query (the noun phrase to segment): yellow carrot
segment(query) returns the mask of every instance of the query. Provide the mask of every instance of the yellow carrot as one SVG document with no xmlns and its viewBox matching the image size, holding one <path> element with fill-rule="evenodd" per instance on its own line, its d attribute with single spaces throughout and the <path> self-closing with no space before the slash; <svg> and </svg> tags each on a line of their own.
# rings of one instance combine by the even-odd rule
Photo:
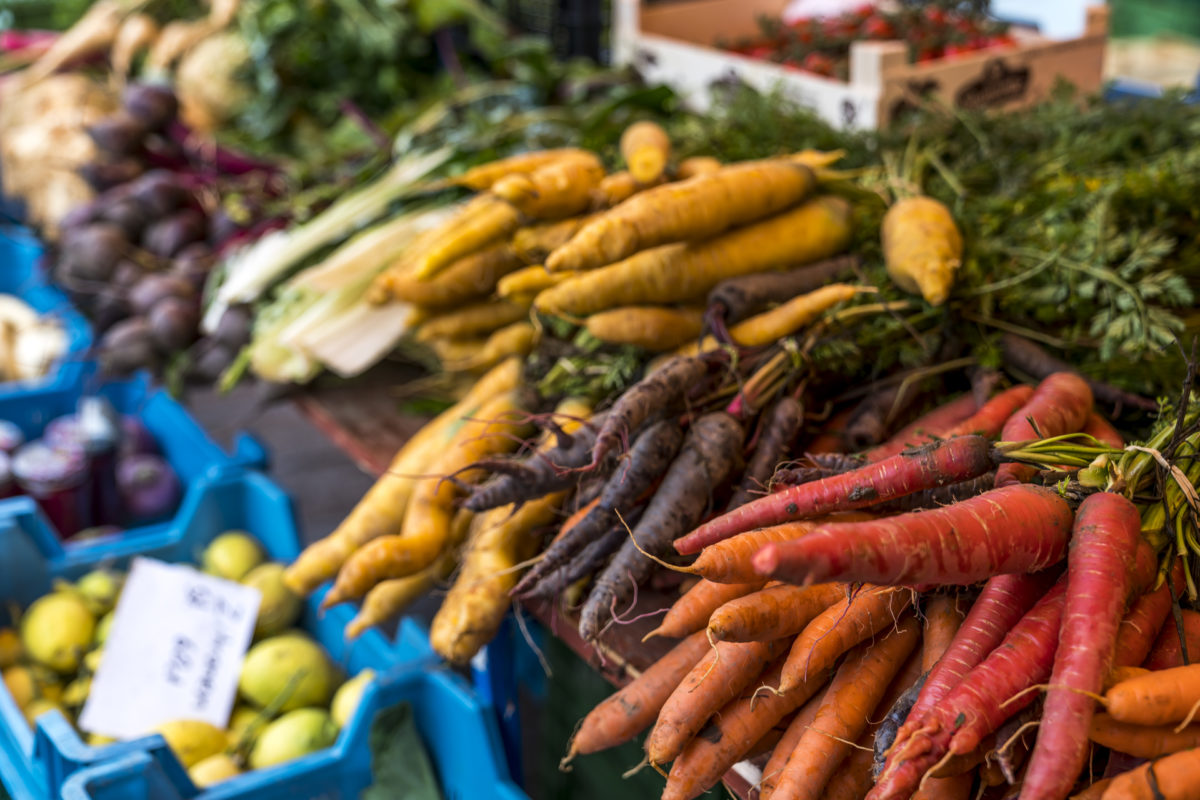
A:
<svg viewBox="0 0 1200 800">
<path fill-rule="evenodd" d="M 839 303 L 851 299 L 856 293 L 877 291 L 872 287 L 863 287 L 844 284 L 831 284 L 794 298 L 773 309 L 749 318 L 731 327 L 729 333 L 731 340 L 740 346 L 755 347 L 770 344 L 795 333 L 815 320 L 823 313 Z M 688 354 L 715 349 L 718 343 L 711 337 L 706 337 L 700 345 L 695 344 L 680 351 Z"/>
<path fill-rule="evenodd" d="M 542 292 L 535 301 L 535 309 L 552 314 L 582 316 L 619 306 L 677 302 L 702 297 L 726 278 L 795 266 L 834 255 L 848 244 L 850 236 L 850 205 L 841 198 L 825 196 L 770 218 L 704 241 L 664 246 L 638 254 L 616 264 L 588 272 Z M 643 193 L 624 205 L 649 194 Z"/>
<path fill-rule="evenodd" d="M 671 350 L 699 336 L 703 328 L 704 310 L 699 308 L 672 308 L 649 306 L 632 306 L 608 310 L 589 316 L 586 322 L 586 330 L 598 339 L 609 343 L 630 345 L 658 352 Z"/>
<path fill-rule="evenodd" d="M 497 283 L 496 292 L 499 297 L 508 299 L 520 296 L 535 295 L 546 289 L 564 282 L 581 273 L 571 272 L 549 273 L 542 265 L 534 265 L 516 271 L 507 275 Z"/>
<path fill-rule="evenodd" d="M 817 182 L 811 169 L 787 158 L 738 163 L 682 182 L 671 183 L 639 193 L 581 229 L 567 244 L 550 254 L 545 264 L 551 271 L 591 269 L 626 258 L 642 250 L 664 244 L 714 236 L 732 228 L 762 219 L 791 207 L 813 192 Z"/>
<path fill-rule="evenodd" d="M 534 326 L 526 319 L 499 329 L 486 339 L 476 351 L 458 359 L 442 359 L 443 367 L 449 371 L 479 371 L 489 368 L 504 359 L 513 356 L 525 356 L 530 352 L 535 341 L 536 333 Z"/>
<path fill-rule="evenodd" d="M 450 308 L 488 296 L 502 277 L 520 268 L 523 262 L 508 242 L 500 241 L 458 259 L 429 280 L 420 280 L 409 272 L 399 269 L 388 274 L 386 282 L 381 283 L 391 298 L 429 308 Z"/>
<path fill-rule="evenodd" d="M 525 264 L 541 266 L 546 256 L 555 249 L 566 243 L 582 226 L 596 217 L 596 215 L 582 215 L 550 222 L 542 222 L 520 228 L 513 235 L 511 242 L 512 247 Z"/>
<path fill-rule="evenodd" d="M 461 186 L 477 191 L 486 191 L 497 181 L 509 175 L 528 173 L 564 157 L 586 152 L 577 148 L 558 148 L 522 153 L 475 167 L 450 180 L 453 185 Z"/>
<path fill-rule="evenodd" d="M 932 305 L 941 305 L 948 297 L 962 260 L 963 248 L 962 236 L 948 208 L 933 198 L 918 196 L 899 200 L 885 214 L 881 227 L 881 241 L 888 274 L 897 286 L 907 292 L 920 294 Z"/>
<path fill-rule="evenodd" d="M 417 257 L 413 275 L 422 279 L 430 278 L 458 259 L 509 235 L 519 227 L 522 215 L 514 206 L 497 197 L 485 195 L 471 201 L 461 211 L 431 234 L 432 245 Z"/>
<path fill-rule="evenodd" d="M 530 219 L 556 219 L 581 213 L 590 206 L 592 193 L 604 176 L 604 169 L 598 158 L 590 153 L 584 152 L 552 162 L 528 174 L 511 175 L 496 182 L 491 189 L 492 194 L 508 202 Z"/>
<path fill-rule="evenodd" d="M 350 554 L 372 539 L 399 532 L 406 509 L 419 475 L 425 473 L 464 423 L 465 418 L 474 416 L 486 400 L 498 394 L 510 391 L 518 385 L 521 377 L 521 359 L 514 358 L 496 367 L 480 378 L 460 401 L 423 427 L 401 448 L 385 472 L 333 533 L 306 548 L 285 573 L 285 583 L 295 592 L 306 596 L 326 580 L 334 576 Z"/>
<path fill-rule="evenodd" d="M 792 161 L 802 164 L 815 170 L 830 166 L 842 158 L 845 154 L 844 150 L 828 151 L 809 150 L 798 151 L 789 157 Z"/>
<path fill-rule="evenodd" d="M 436 583 L 449 577 L 458 563 L 458 547 L 465 539 L 475 514 L 465 509 L 459 509 L 452 523 L 449 546 L 433 565 L 414 575 L 382 581 L 367 593 L 357 614 L 344 628 L 345 638 L 354 640 L 369 628 L 383 623 L 399 615 L 406 608 L 431 589 Z"/>
<path fill-rule="evenodd" d="M 662 127 L 652 121 L 639 121 L 626 128 L 620 138 L 619 147 L 622 157 L 634 179 L 639 183 L 648 184 L 658 180 L 665 169 L 671 154 L 671 145 L 668 135 Z"/>
<path fill-rule="evenodd" d="M 323 601 L 323 607 L 360 597 L 382 580 L 412 575 L 431 565 L 448 545 L 454 513 L 454 503 L 460 492 L 455 483 L 442 478 L 454 474 L 459 481 L 469 481 L 481 477 L 467 468 L 476 461 L 514 449 L 525 428 L 513 415 L 520 412 L 517 392 L 510 391 L 491 399 L 480 408 L 476 417 L 465 421 L 452 443 L 431 466 L 431 475 L 423 478 L 415 488 L 404 514 L 401 534 L 384 536 L 374 539 L 352 554 L 338 572 L 337 579 Z"/>
<path fill-rule="evenodd" d="M 508 594 L 521 575 L 516 566 L 535 554 L 540 543 L 537 531 L 554 520 L 566 493 L 558 492 L 524 503 L 519 509 L 510 504 L 485 512 L 477 517 L 459 575 L 433 620 L 430 631 L 431 644 L 437 653 L 453 664 L 464 665 L 493 637 L 511 604 Z"/>
<path fill-rule="evenodd" d="M 512 323 L 524 319 L 527 315 L 527 309 L 509 301 L 483 301 L 440 314 L 423 323 L 417 330 L 416 337 L 420 342 L 438 338 L 461 338 L 490 333 Z"/>
<path fill-rule="evenodd" d="M 718 159 L 707 156 L 697 156 L 685 159 L 680 162 L 676 173 L 679 180 L 685 180 L 703 174 L 714 173 L 722 168 L 722 164 Z"/>
<path fill-rule="evenodd" d="M 629 171 L 621 171 L 607 175 L 593 191 L 591 207 L 597 210 L 607 209 L 620 204 L 640 191 L 658 185 L 661 181 L 661 177 L 647 183 L 639 182 Z"/>
</svg>

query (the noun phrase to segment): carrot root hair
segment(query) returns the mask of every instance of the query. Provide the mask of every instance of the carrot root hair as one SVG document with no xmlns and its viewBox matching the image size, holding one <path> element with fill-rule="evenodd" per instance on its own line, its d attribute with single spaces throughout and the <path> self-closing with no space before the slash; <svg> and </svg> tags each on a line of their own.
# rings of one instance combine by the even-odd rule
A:
<svg viewBox="0 0 1200 800">
<path fill-rule="evenodd" d="M 1060 689 L 1069 691 L 1086 696 L 1106 706 L 1107 702 L 1104 696 L 1068 685 L 1060 684 L 1034 684 L 1016 693 L 1000 704 L 1001 709 L 1006 706 L 1032 691 L 1041 691 L 1053 689 Z"/>
<path fill-rule="evenodd" d="M 1199 709 L 1200 711 L 1200 699 L 1194 704 L 1192 705 L 1188 713 L 1184 719 L 1174 730 L 1175 733 L 1181 733 L 1192 722 Z"/>
</svg>

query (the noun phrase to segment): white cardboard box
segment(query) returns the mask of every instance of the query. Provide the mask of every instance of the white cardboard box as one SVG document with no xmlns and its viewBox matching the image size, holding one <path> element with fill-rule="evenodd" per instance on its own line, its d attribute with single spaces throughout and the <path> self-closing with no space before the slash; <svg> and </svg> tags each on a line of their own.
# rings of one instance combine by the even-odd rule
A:
<svg viewBox="0 0 1200 800">
<path fill-rule="evenodd" d="M 1087 94 L 1101 89 L 1108 16 L 1107 6 L 1088 7 L 1086 33 L 1081 38 L 1055 41 L 1031 32 L 1014 31 L 1016 46 L 976 52 L 919 64 L 907 64 L 907 46 L 902 42 L 855 42 L 850 49 L 850 80 L 846 82 L 788 68 L 714 47 L 718 39 L 733 40 L 759 35 L 758 17 L 779 15 L 787 0 L 690 0 L 643 7 L 638 0 L 614 0 L 614 58 L 619 64 L 635 64 L 649 80 L 671 84 L 699 109 L 708 106 L 710 83 L 732 75 L 765 92 L 778 87 L 791 99 L 810 107 L 830 123 L 843 128 L 875 128 L 887 123 L 920 96 L 933 95 L 960 107 L 1016 108 L 1046 98 L 1060 76 Z"/>
</svg>

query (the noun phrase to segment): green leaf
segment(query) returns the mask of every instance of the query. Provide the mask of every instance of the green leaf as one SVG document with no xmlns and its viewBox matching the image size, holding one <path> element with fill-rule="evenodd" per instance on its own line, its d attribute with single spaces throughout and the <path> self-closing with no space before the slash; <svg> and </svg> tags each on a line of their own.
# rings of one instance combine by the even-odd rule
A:
<svg viewBox="0 0 1200 800">
<path fill-rule="evenodd" d="M 407 701 L 377 713 L 370 730 L 369 743 L 372 758 L 373 784 L 361 794 L 362 800 L 443 800 L 427 753 L 416 726 L 411 705 Z"/>
</svg>

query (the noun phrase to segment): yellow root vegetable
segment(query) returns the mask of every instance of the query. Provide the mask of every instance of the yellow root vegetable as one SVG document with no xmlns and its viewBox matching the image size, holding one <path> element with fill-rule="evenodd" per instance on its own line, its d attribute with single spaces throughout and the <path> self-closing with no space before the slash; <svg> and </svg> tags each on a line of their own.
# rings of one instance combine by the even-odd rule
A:
<svg viewBox="0 0 1200 800">
<path fill-rule="evenodd" d="M 817 182 L 811 169 L 787 159 L 772 159 L 737 164 L 681 182 L 671 183 L 641 192 L 582 228 L 567 244 L 550 254 L 545 265 L 552 271 L 593 269 L 628 257 L 642 250 L 666 243 L 711 237 L 735 227 L 768 217 L 794 205 L 813 192 Z"/>
<path fill-rule="evenodd" d="M 704 296 L 716 285 L 727 278 L 795 266 L 835 255 L 848 245 L 851 231 L 850 205 L 842 198 L 823 196 L 783 213 L 705 241 L 659 247 L 597 270 L 593 270 L 540 293 L 535 301 L 535 309 L 546 313 L 580 317 L 619 306 L 670 303 Z"/>
<path fill-rule="evenodd" d="M 630 345 L 657 352 L 672 350 L 688 342 L 698 338 L 703 328 L 704 310 L 697 308 L 673 308 L 636 306 L 613 309 L 595 314 L 587 318 L 586 329 L 593 336 L 608 343 Z"/>
<path fill-rule="evenodd" d="M 114 74 L 124 77 L 130 73 L 134 59 L 137 53 L 150 47 L 159 33 L 159 28 L 153 17 L 143 13 L 134 13 L 127 17 L 121 24 L 112 46 L 110 58 Z"/>
<path fill-rule="evenodd" d="M 523 262 L 508 242 L 500 241 L 461 258 L 428 280 L 418 279 L 410 273 L 398 270 L 388 274 L 381 284 L 391 298 L 423 307 L 435 309 L 450 308 L 489 296 L 502 277 L 522 267 Z"/>
<path fill-rule="evenodd" d="M 529 173 L 560 159 L 586 152 L 577 148 L 559 148 L 522 153 L 475 167 L 452 179 L 450 183 L 477 191 L 487 191 L 497 181 L 509 175 Z"/>
<path fill-rule="evenodd" d="M 447 579 L 453 572 L 458 562 L 457 549 L 465 540 L 474 516 L 472 512 L 460 508 L 452 522 L 450 539 L 447 549 L 432 566 L 414 575 L 382 581 L 367 593 L 357 614 L 344 628 L 345 637 L 350 640 L 355 639 L 368 629 L 384 623 L 400 614 L 410 605 L 431 589 L 438 582 Z"/>
<path fill-rule="evenodd" d="M 307 596 L 322 583 L 335 575 L 349 556 L 364 544 L 378 537 L 398 533 L 408 504 L 419 476 L 428 470 L 462 426 L 465 418 L 475 416 L 486 401 L 495 395 L 511 391 L 518 385 L 521 375 L 521 360 L 514 358 L 494 368 L 478 380 L 460 401 L 420 429 L 398 452 L 389 467 L 333 533 L 306 548 L 285 573 L 284 582 L 294 592 Z"/>
<path fill-rule="evenodd" d="M 671 145 L 668 135 L 662 127 L 652 121 L 641 121 L 632 124 L 624 130 L 619 143 L 619 147 L 622 157 L 635 180 L 643 184 L 648 184 L 658 180 L 662 175 L 671 156 Z"/>
<path fill-rule="evenodd" d="M 803 150 L 791 155 L 790 158 L 793 162 L 802 164 L 815 170 L 830 166 L 840 160 L 846 153 L 842 150 L 829 151 Z"/>
<path fill-rule="evenodd" d="M 731 340 L 740 346 L 753 347 L 768 345 L 793 334 L 815 320 L 823 313 L 839 303 L 851 299 L 856 293 L 877 291 L 874 287 L 861 287 L 845 284 L 831 284 L 794 298 L 770 310 L 749 318 L 731 327 L 729 333 Z M 715 349 L 718 343 L 711 337 L 706 337 L 701 346 L 694 346 L 681 352 L 688 354 Z"/>
<path fill-rule="evenodd" d="M 417 258 L 413 276 L 422 279 L 430 278 L 457 260 L 509 235 L 519 227 L 522 215 L 514 206 L 497 197 L 487 195 L 471 202 L 458 214 L 438 228 L 430 237 L 432 244 Z"/>
<path fill-rule="evenodd" d="M 721 169 L 723 165 L 718 159 L 707 156 L 698 156 L 685 159 L 679 163 L 676 175 L 679 180 L 685 180 L 699 175 L 712 173 Z"/>
<path fill-rule="evenodd" d="M 125 5 L 115 0 L 100 0 L 90 6 L 84 15 L 73 25 L 53 42 L 49 48 L 32 64 L 14 77 L 23 86 L 29 86 L 48 77 L 71 62 L 86 60 L 90 56 L 99 54 L 108 50 L 116 38 L 127 9 Z"/>
<path fill-rule="evenodd" d="M 457 359 L 442 359 L 443 368 L 451 372 L 470 371 L 479 371 L 489 368 L 503 359 L 513 356 L 526 356 L 533 347 L 536 334 L 533 324 L 526 320 L 514 323 L 496 331 L 475 351 Z"/>
<path fill-rule="evenodd" d="M 430 638 L 435 651 L 453 664 L 465 665 L 494 635 L 510 606 L 509 592 L 517 583 L 520 573 L 516 566 L 534 555 L 540 543 L 539 529 L 554 521 L 566 494 L 558 492 L 530 501 L 515 509 L 512 504 L 487 511 L 476 517 L 461 570 L 431 625 Z"/>
<path fill-rule="evenodd" d="M 374 539 L 352 554 L 338 572 L 336 581 L 323 601 L 324 607 L 360 597 L 381 581 L 412 575 L 431 565 L 445 550 L 450 540 L 455 500 L 461 493 L 455 481 L 445 480 L 444 476 L 455 476 L 457 482 L 467 482 L 481 477 L 468 468 L 476 461 L 513 450 L 526 426 L 515 417 L 522 414 L 516 391 L 509 391 L 485 403 L 471 419 L 465 420 L 453 440 L 431 466 L 431 474 L 422 478 L 415 488 L 405 511 L 400 534 L 384 536 Z"/>
<path fill-rule="evenodd" d="M 661 181 L 661 177 L 648 183 L 639 182 L 628 170 L 607 175 L 593 192 L 591 205 L 593 209 L 600 210 L 610 208 L 617 205 L 643 190 L 658 185 Z"/>
<path fill-rule="evenodd" d="M 497 295 L 503 298 L 510 298 L 537 294 L 544 290 L 555 286 L 583 273 L 573 272 L 549 273 L 542 265 L 533 265 L 507 275 L 498 282 L 496 289 Z"/>
<path fill-rule="evenodd" d="M 941 203 L 929 197 L 919 196 L 898 200 L 885 214 L 881 227 L 881 240 L 887 271 L 894 283 L 904 291 L 921 294 L 931 305 L 942 305 L 948 297 L 963 256 L 963 239 L 950 211 Z"/>
<path fill-rule="evenodd" d="M 597 156 L 582 151 L 580 154 L 562 158 L 527 174 L 510 175 L 492 185 L 491 193 L 509 203 L 530 219 L 554 219 L 571 216 L 587 210 L 591 203 L 592 193 L 604 177 L 604 169 Z"/>
<path fill-rule="evenodd" d="M 520 228 L 512 235 L 511 246 L 526 265 L 541 265 L 549 253 L 566 243 L 582 226 L 596 217 L 596 215 L 582 215 L 550 222 L 544 222 Z"/>
<path fill-rule="evenodd" d="M 527 317 L 527 309 L 523 306 L 507 301 L 496 301 L 492 300 L 473 304 L 432 317 L 418 328 L 416 338 L 420 341 L 442 338 L 452 339 L 468 337 L 490 333 Z"/>
</svg>

